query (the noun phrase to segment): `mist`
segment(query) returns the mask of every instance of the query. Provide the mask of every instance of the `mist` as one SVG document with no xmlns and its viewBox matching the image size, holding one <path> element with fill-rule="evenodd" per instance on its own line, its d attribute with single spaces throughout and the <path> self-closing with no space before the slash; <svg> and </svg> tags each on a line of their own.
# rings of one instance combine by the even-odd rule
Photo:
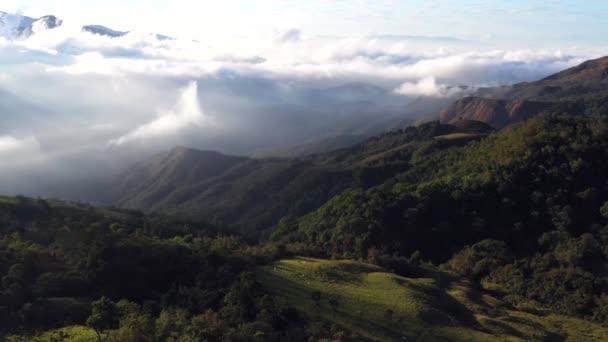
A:
<svg viewBox="0 0 608 342">
<path fill-rule="evenodd" d="M 353 134 L 372 135 L 391 128 L 390 122 L 412 122 L 430 114 L 408 109 L 409 104 L 421 97 L 443 100 L 466 95 L 466 90 L 535 80 L 600 55 L 602 51 L 562 50 L 497 49 L 480 43 L 441 38 L 401 36 L 338 37 L 310 36 L 296 27 L 272 32 L 255 40 L 236 37 L 220 41 L 194 41 L 186 39 L 163 39 L 156 34 L 132 31 L 123 36 L 114 38 L 82 31 L 80 23 L 63 22 L 59 27 L 37 31 L 28 37 L 15 32 L 24 19 L 16 13 L 3 23 L 0 33 L 0 152 L 0 193 L 50 196 L 65 192 L 65 186 L 77 180 L 85 183 L 111 176 L 132 164 L 178 145 L 249 156 L 259 150 L 299 144 L 324 137 Z M 71 196 L 78 197 L 79 189 L 73 189 Z"/>
</svg>

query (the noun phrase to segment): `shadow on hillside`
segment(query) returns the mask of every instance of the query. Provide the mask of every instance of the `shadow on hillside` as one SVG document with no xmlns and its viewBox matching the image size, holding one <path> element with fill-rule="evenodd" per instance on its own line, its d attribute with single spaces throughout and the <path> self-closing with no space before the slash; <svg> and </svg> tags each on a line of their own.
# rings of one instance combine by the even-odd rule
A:
<svg viewBox="0 0 608 342">
<path fill-rule="evenodd" d="M 474 312 L 461 303 L 446 292 L 446 288 L 417 284 L 406 279 L 396 279 L 397 283 L 402 286 L 427 294 L 428 298 L 427 302 L 429 309 L 424 310 L 420 313 L 420 317 L 423 321 L 432 325 L 461 326 L 466 326 L 472 328 L 479 329 L 483 328 L 479 322 L 475 318 Z"/>
</svg>

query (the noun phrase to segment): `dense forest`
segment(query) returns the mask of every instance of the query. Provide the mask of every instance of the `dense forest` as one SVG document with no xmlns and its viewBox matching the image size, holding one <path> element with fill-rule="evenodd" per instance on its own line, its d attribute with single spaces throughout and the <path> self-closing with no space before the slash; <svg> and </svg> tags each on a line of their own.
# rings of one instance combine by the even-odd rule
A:
<svg viewBox="0 0 608 342">
<path fill-rule="evenodd" d="M 608 220 L 608 126 L 595 118 L 551 115 L 539 117 L 463 147 L 436 152 L 423 157 L 411 169 L 382 185 L 366 191 L 354 189 L 337 196 L 316 212 L 295 221 L 283 221 L 277 229 L 276 239 L 290 241 L 306 241 L 308 245 L 335 257 L 374 259 L 379 254 L 413 256 L 439 264 L 445 269 L 481 281 L 495 283 L 512 301 L 533 300 L 561 312 L 606 321 L 607 266 Z"/>
<path fill-rule="evenodd" d="M 233 157 L 180 147 L 124 172 L 102 195 L 120 206 L 93 206 L 87 203 L 23 197 L 0 197 L 0 336 L 8 341 L 355 341 L 413 340 L 604 341 L 608 333 L 608 127 L 604 68 L 608 59 L 600 59 L 534 83 L 515 85 L 501 95 L 508 101 L 552 101 L 529 118 L 520 107 L 500 131 L 485 123 L 456 116 L 449 123 L 434 121 L 384 133 L 352 147 L 298 158 L 261 158 Z M 510 105 L 490 99 L 463 101 L 481 104 L 483 117 L 488 102 L 501 110 L 497 119 L 503 120 Z"/>
<path fill-rule="evenodd" d="M 291 253 L 299 253 L 297 245 L 286 247 L 275 243 L 249 247 L 237 237 L 213 234 L 207 225 L 190 222 L 180 222 L 167 217 L 145 216 L 138 212 L 113 209 L 97 209 L 87 205 L 18 197 L 3 198 L 0 204 L 2 235 L 0 242 L 0 272 L 2 276 L 2 289 L 0 299 L 0 330 L 3 334 L 20 333 L 27 337 L 11 339 L 29 341 L 33 333 L 72 324 L 88 325 L 103 341 L 228 340 L 306 340 L 307 336 L 323 337 L 330 334 L 332 327 L 320 322 L 311 321 L 291 308 L 281 299 L 270 295 L 255 280 L 251 272 L 256 266 Z M 59 334 L 48 337 L 60 341 L 63 337 Z"/>
<path fill-rule="evenodd" d="M 381 136 L 358 148 L 361 155 L 375 151 L 364 163 L 377 169 L 368 185 L 349 187 L 316 210 L 302 216 L 286 215 L 271 228 L 272 233 L 264 243 L 252 242 L 205 222 L 115 208 L 97 208 L 87 204 L 9 196 L 0 200 L 0 273 L 3 279 L 0 299 L 1 331 L 15 341 L 33 339 L 36 333 L 71 325 L 88 326 L 99 340 L 117 341 L 214 340 L 239 341 L 310 341 L 339 336 L 346 340 L 365 340 L 336 325 L 295 308 L 279 294 L 270 292 L 256 280 L 256 268 L 296 254 L 337 259 L 351 259 L 376 264 L 406 277 L 432 271 L 469 280 L 513 306 L 525 305 L 591 321 L 608 323 L 608 176 L 608 123 L 599 117 L 547 114 L 494 133 L 454 133 L 453 127 L 434 122 Z M 345 158 L 345 154 L 325 155 L 325 158 Z M 67 336 L 52 335 L 58 341 Z"/>
</svg>

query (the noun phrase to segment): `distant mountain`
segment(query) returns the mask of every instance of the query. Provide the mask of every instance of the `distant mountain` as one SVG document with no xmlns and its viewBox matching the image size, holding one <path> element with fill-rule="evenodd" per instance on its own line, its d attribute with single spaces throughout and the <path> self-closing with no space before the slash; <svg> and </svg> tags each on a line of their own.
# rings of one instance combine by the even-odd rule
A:
<svg viewBox="0 0 608 342">
<path fill-rule="evenodd" d="M 195 150 L 182 147 L 177 147 L 168 153 L 159 155 L 150 160 L 139 164 L 113 180 L 117 190 L 114 195 L 119 197 L 121 202 L 127 205 L 134 204 L 145 207 L 155 207 L 168 198 L 171 193 L 179 192 L 181 188 L 202 183 L 222 174 L 238 164 L 246 162 L 249 158 L 228 156 L 216 152 Z"/>
<path fill-rule="evenodd" d="M 82 27 L 82 31 L 87 32 L 98 35 L 106 36 L 111 38 L 115 38 L 122 37 L 128 34 L 130 32 L 128 31 L 116 31 L 101 25 L 86 25 Z"/>
<path fill-rule="evenodd" d="M 299 217 L 317 208 L 334 196 L 352 186 L 367 188 L 380 184 L 397 173 L 407 170 L 410 159 L 422 153 L 460 145 L 479 138 L 492 131 L 482 123 L 458 126 L 430 122 L 418 127 L 409 127 L 374 137 L 354 146 L 330 152 L 299 158 L 254 158 L 228 156 L 214 152 L 202 151 L 180 147 L 141 163 L 114 178 L 107 184 L 107 188 L 114 190 L 113 201 L 119 205 L 148 211 L 175 214 L 194 219 L 201 219 L 219 226 L 230 226 L 252 237 L 259 237 L 261 231 L 272 227 L 283 217 Z"/>
<path fill-rule="evenodd" d="M 119 38 L 125 36 L 131 32 L 129 31 L 117 31 L 107 27 L 100 25 L 86 25 L 82 27 L 82 31 L 111 38 Z M 159 40 L 174 40 L 174 38 L 167 36 L 159 34 L 153 35 Z"/>
<path fill-rule="evenodd" d="M 545 101 L 557 101 L 574 100 L 582 98 L 588 98 L 599 95 L 608 96 L 608 56 L 597 59 L 587 61 L 575 67 L 563 71 L 536 82 L 517 84 L 509 88 L 501 97 L 511 99 L 519 99 Z"/>
<path fill-rule="evenodd" d="M 63 22 L 62 20 L 52 15 L 43 16 L 37 19 L 25 16 L 15 15 L 4 12 L 0 12 L 0 35 L 23 38 L 27 38 L 34 34 L 35 34 L 44 30 L 54 29 L 61 26 Z"/>
<path fill-rule="evenodd" d="M 608 56 L 599 59 L 587 61 L 578 66 L 566 70 L 538 81 L 521 83 L 508 87 L 482 89 L 471 96 L 456 101 L 437 114 L 441 120 L 447 123 L 465 119 L 483 121 L 499 129 L 547 112 L 567 112 L 571 114 L 597 114 L 608 109 Z"/>
<path fill-rule="evenodd" d="M 0 36 L 11 39 L 25 39 L 35 34 L 43 31 L 57 28 L 62 26 L 63 21 L 55 16 L 49 15 L 38 18 L 34 18 L 17 14 L 12 14 L 0 11 Z M 82 31 L 111 38 L 117 38 L 122 37 L 130 33 L 130 31 L 119 31 L 100 25 L 86 25 L 82 27 Z M 159 40 L 173 40 L 174 38 L 165 35 L 155 34 L 155 37 Z"/>
</svg>

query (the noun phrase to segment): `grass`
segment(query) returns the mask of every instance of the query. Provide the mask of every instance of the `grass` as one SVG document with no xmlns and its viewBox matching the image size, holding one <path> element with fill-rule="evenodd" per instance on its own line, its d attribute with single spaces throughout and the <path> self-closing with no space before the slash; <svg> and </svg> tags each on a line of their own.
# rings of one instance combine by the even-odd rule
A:
<svg viewBox="0 0 608 342">
<path fill-rule="evenodd" d="M 450 133 L 452 134 L 443 135 L 434 137 L 434 139 L 439 140 L 454 140 L 467 139 L 471 139 L 476 138 L 480 136 L 479 134 L 467 133 Z"/>
<path fill-rule="evenodd" d="M 48 342 L 52 341 L 73 342 L 93 342 L 97 341 L 97 336 L 93 329 L 83 326 L 76 325 L 74 326 L 70 326 L 45 332 L 37 336 L 23 337 L 12 336 L 6 338 L 6 342 Z"/>
<path fill-rule="evenodd" d="M 400 340 L 435 341 L 604 341 L 608 333 L 608 328 L 587 321 L 556 315 L 544 315 L 516 310 L 490 294 L 474 288 L 471 284 L 464 281 L 446 282 L 431 278 L 404 278 L 373 265 L 351 261 L 341 261 L 306 258 L 296 258 L 282 261 L 257 269 L 258 280 L 269 290 L 286 298 L 290 304 L 314 317 L 329 321 L 373 341 L 395 341 Z M 312 299 L 312 293 L 318 291 L 321 295 L 318 302 Z"/>
<path fill-rule="evenodd" d="M 0 196 L 0 204 L 13 204 L 17 203 L 16 198 L 14 197 L 4 196 Z"/>
</svg>

